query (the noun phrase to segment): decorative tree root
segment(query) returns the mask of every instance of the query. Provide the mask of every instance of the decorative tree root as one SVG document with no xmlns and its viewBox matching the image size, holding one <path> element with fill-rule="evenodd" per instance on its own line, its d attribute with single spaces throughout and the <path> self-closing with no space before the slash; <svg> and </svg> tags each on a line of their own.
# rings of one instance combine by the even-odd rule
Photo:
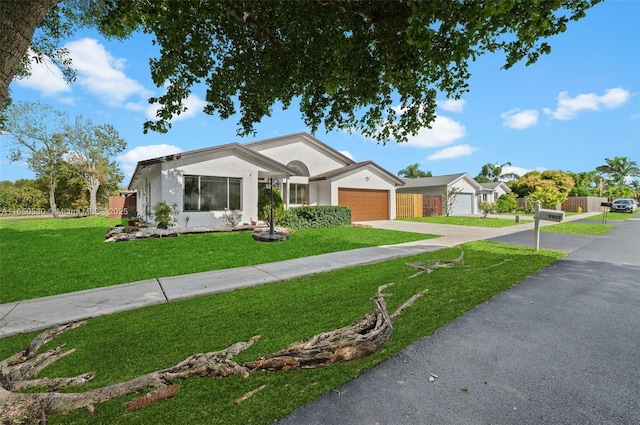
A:
<svg viewBox="0 0 640 425">
<path fill-rule="evenodd" d="M 429 274 L 439 268 L 445 268 L 458 266 L 459 267 L 465 267 L 463 262 L 464 252 L 462 248 L 458 246 L 460 250 L 460 255 L 456 259 L 450 260 L 441 260 L 437 259 L 418 262 L 410 262 L 405 264 L 408 266 L 414 268 L 418 270 L 418 272 L 408 277 L 411 279 L 425 273 Z"/>
<path fill-rule="evenodd" d="M 76 322 L 60 326 L 44 332 L 34 339 L 26 349 L 0 362 L 0 425 L 35 423 L 46 424 L 48 416 L 54 414 L 65 414 L 84 409 L 93 413 L 97 404 L 128 394 L 151 392 L 130 402 L 126 409 L 131 411 L 173 396 L 178 390 L 175 382 L 194 376 L 223 378 L 238 374 L 247 377 L 250 373 L 261 370 L 291 370 L 301 368 L 316 368 L 360 358 L 375 352 L 387 342 L 392 334 L 392 321 L 425 293 L 425 290 L 413 296 L 390 316 L 382 292 L 389 285 L 382 285 L 373 299 L 376 309 L 354 324 L 315 336 L 305 342 L 293 344 L 288 348 L 265 356 L 258 360 L 240 365 L 232 360 L 234 356 L 250 347 L 260 336 L 255 336 L 248 341 L 236 343 L 221 351 L 192 355 L 172 367 L 140 376 L 129 381 L 114 384 L 81 393 L 62 393 L 57 391 L 65 387 L 82 385 L 93 378 L 93 374 L 89 373 L 70 378 L 45 379 L 30 379 L 49 365 L 76 350 L 64 350 L 64 345 L 37 355 L 38 350 L 48 342 L 65 331 L 81 326 L 84 322 Z M 15 391 L 37 386 L 47 386 L 50 392 L 38 393 L 19 393 Z"/>
</svg>

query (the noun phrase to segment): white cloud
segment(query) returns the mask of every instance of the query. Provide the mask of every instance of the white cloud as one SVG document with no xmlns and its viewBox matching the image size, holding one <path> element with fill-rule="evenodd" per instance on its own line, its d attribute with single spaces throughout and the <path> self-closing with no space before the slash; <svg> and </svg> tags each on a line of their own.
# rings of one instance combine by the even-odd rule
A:
<svg viewBox="0 0 640 425">
<path fill-rule="evenodd" d="M 621 88 L 614 88 L 612 89 L 607 89 L 604 94 L 600 96 L 594 93 L 580 94 L 573 98 L 569 97 L 568 92 L 564 91 L 560 93 L 557 98 L 558 103 L 556 109 L 544 108 L 544 112 L 554 118 L 561 120 L 569 120 L 573 119 L 582 111 L 597 111 L 602 108 L 613 109 L 621 106 L 629 100 L 630 96 L 630 92 Z"/>
<path fill-rule="evenodd" d="M 454 143 L 457 140 L 465 137 L 466 133 L 465 126 L 458 122 L 446 116 L 437 116 L 432 124 L 432 128 L 424 128 L 420 130 L 416 136 L 409 136 L 407 143 L 401 145 L 406 145 L 421 148 L 430 148 L 444 146 Z"/>
<path fill-rule="evenodd" d="M 65 80 L 62 71 L 49 58 L 45 56 L 42 61 L 38 62 L 33 59 L 34 55 L 30 49 L 29 54 L 31 58 L 31 75 L 27 78 L 15 80 L 15 84 L 21 87 L 28 88 L 39 92 L 44 96 L 52 96 L 57 94 L 71 91 L 71 88 Z"/>
<path fill-rule="evenodd" d="M 468 156 L 472 154 L 477 149 L 465 144 L 466 145 L 458 145 L 443 149 L 427 157 L 427 160 L 434 161 L 444 159 L 452 159 L 464 156 Z"/>
<path fill-rule="evenodd" d="M 461 99 L 455 100 L 457 99 L 447 99 L 445 100 L 441 100 L 437 102 L 439 107 L 444 110 L 451 112 L 458 113 L 462 113 L 465 107 L 466 101 Z"/>
<path fill-rule="evenodd" d="M 175 122 L 191 118 L 201 112 L 206 104 L 206 102 L 194 94 L 190 94 L 183 102 L 183 106 L 187 109 L 180 114 L 174 116 L 171 120 L 171 122 Z M 150 120 L 157 120 L 157 112 L 161 106 L 159 103 L 155 103 L 146 108 L 146 117 Z M 131 109 L 133 109 L 133 105 L 130 105 Z"/>
<path fill-rule="evenodd" d="M 343 150 L 338 152 L 350 159 L 354 161 L 356 161 L 355 160 L 352 154 L 348 151 Z"/>
<path fill-rule="evenodd" d="M 522 110 L 516 108 L 501 114 L 503 121 L 503 126 L 508 127 L 514 129 L 523 129 L 531 127 L 537 124 L 539 115 L 538 111 L 529 109 L 520 111 Z"/>
<path fill-rule="evenodd" d="M 152 94 L 135 80 L 130 78 L 124 73 L 125 59 L 113 57 L 97 40 L 90 38 L 85 38 L 67 43 L 65 47 L 69 50 L 72 61 L 72 66 L 77 72 L 77 83 L 85 88 L 91 93 L 97 96 L 104 102 L 110 106 L 122 106 L 131 97 L 148 97 Z"/>
<path fill-rule="evenodd" d="M 134 171 L 138 162 L 140 161 L 159 157 L 176 153 L 182 152 L 181 148 L 171 145 L 163 144 L 139 146 L 125 152 L 117 158 L 123 169 L 125 176 L 125 180 L 130 178 Z"/>
</svg>

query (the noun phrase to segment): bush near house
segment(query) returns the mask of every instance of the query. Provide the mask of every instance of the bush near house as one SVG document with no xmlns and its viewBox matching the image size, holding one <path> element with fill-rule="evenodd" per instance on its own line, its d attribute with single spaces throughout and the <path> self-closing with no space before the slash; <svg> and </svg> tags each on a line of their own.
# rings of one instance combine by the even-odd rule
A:
<svg viewBox="0 0 640 425">
<path fill-rule="evenodd" d="M 516 197 L 514 193 L 510 193 L 508 194 L 504 194 L 499 197 L 496 203 L 497 207 L 499 213 L 508 213 L 515 212 L 518 208 L 518 203 Z"/>
<path fill-rule="evenodd" d="M 286 211 L 284 215 L 279 221 L 279 225 L 293 229 L 308 228 L 327 228 L 351 224 L 351 211 L 348 207 L 342 206 L 303 206 L 292 208 Z"/>
</svg>

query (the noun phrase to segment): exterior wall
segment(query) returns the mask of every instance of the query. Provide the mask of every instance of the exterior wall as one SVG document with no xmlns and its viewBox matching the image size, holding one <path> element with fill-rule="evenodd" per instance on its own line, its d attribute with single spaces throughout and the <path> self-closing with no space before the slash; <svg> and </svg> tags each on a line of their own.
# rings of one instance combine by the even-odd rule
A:
<svg viewBox="0 0 640 425">
<path fill-rule="evenodd" d="M 331 181 L 330 185 L 331 203 L 325 205 L 338 205 L 338 192 L 339 188 L 374 189 L 389 190 L 389 219 L 396 219 L 396 187 L 392 184 L 374 169 L 364 168 L 348 174 L 337 177 Z"/>
<path fill-rule="evenodd" d="M 282 144 L 266 148 L 254 149 L 262 154 L 271 158 L 285 165 L 292 161 L 297 160 L 305 164 L 309 171 L 311 176 L 322 174 L 342 167 L 347 164 L 327 156 L 327 153 L 308 143 L 302 140 L 294 142 L 288 141 L 283 141 Z"/>
<path fill-rule="evenodd" d="M 191 211 L 183 212 L 184 175 L 216 176 L 238 178 L 242 178 L 241 211 L 240 222 L 248 223 L 252 220 L 257 220 L 258 186 L 258 171 L 262 171 L 254 164 L 233 155 L 230 155 L 187 164 L 179 164 L 175 167 L 163 170 L 163 195 L 168 203 L 177 203 L 179 207 L 178 227 L 224 226 L 224 211 L 209 211 L 197 212 Z"/>
</svg>

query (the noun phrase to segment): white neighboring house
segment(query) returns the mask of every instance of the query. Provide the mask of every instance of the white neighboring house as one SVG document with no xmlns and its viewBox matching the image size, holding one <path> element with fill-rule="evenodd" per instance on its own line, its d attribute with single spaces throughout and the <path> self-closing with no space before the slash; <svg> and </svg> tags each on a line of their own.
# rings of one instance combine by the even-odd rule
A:
<svg viewBox="0 0 640 425">
<path fill-rule="evenodd" d="M 152 222 L 152 213 L 156 204 L 161 201 L 178 205 L 177 227 L 212 227 L 224 225 L 224 211 L 231 210 L 240 214 L 240 222 L 246 223 L 257 218 L 258 191 L 266 186 L 270 177 L 281 192 L 286 208 L 303 205 L 345 205 L 352 209 L 352 221 L 395 219 L 395 197 L 396 187 L 404 185 L 403 181 L 371 161 L 357 163 L 306 133 L 299 133 L 246 144 L 233 143 L 139 161 L 131 179 L 128 189 L 137 191 L 137 213 L 147 220 Z"/>
<path fill-rule="evenodd" d="M 479 183 L 482 188 L 482 190 L 478 198 L 479 201 L 485 201 L 490 203 L 494 203 L 503 195 L 511 192 L 511 189 L 507 186 L 505 182 L 489 182 L 485 183 Z"/>
<path fill-rule="evenodd" d="M 466 173 L 460 173 L 440 176 L 419 178 L 412 178 L 402 179 L 406 184 L 402 187 L 397 189 L 397 193 L 408 193 L 432 195 L 439 195 L 443 196 L 443 210 L 441 214 L 445 215 L 444 206 L 444 196 L 445 191 L 455 187 L 461 191 L 456 196 L 450 215 L 469 215 L 478 213 L 477 199 L 482 192 L 482 186 Z"/>
</svg>

